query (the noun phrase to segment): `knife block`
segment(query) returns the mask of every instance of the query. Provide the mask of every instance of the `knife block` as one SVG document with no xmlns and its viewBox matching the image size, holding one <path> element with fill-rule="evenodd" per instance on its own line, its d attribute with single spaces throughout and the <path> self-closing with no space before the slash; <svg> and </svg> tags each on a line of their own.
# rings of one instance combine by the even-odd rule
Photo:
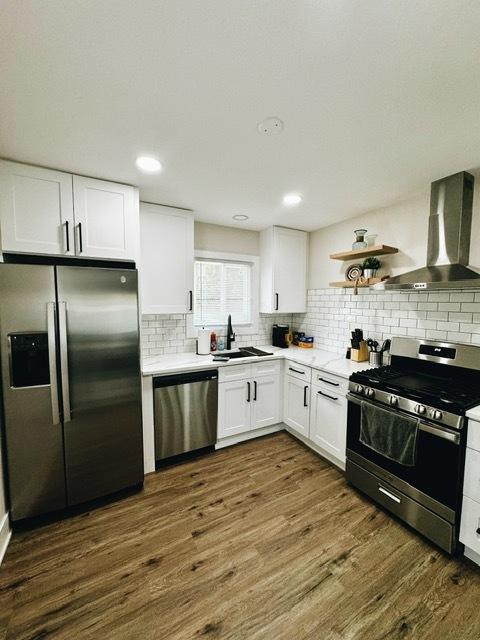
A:
<svg viewBox="0 0 480 640">
<path fill-rule="evenodd" d="M 366 341 L 360 341 L 360 349 L 351 349 L 351 360 L 357 362 L 361 362 L 368 361 L 369 357 L 369 352 L 368 347 Z"/>
</svg>

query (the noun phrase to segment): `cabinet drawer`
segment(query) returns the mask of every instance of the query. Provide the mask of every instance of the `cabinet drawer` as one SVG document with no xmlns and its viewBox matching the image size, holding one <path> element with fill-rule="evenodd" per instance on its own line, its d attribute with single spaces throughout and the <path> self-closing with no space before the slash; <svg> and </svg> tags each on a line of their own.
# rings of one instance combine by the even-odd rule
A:
<svg viewBox="0 0 480 640">
<path fill-rule="evenodd" d="M 280 374 L 281 368 L 281 360 L 263 360 L 260 362 L 256 362 L 251 365 L 251 374 L 253 378 L 261 376 L 270 375 L 276 375 Z"/>
<path fill-rule="evenodd" d="M 472 420 L 469 420 L 468 425 L 468 430 L 467 445 L 468 447 L 477 451 L 480 451 L 480 422 L 476 422 Z"/>
<path fill-rule="evenodd" d="M 467 448 L 466 454 L 465 469 L 464 489 L 463 493 L 468 497 L 477 501 L 480 503 L 480 452 Z"/>
<path fill-rule="evenodd" d="M 468 547 L 478 553 L 480 553 L 480 503 L 477 502 L 466 496 L 464 496 L 463 501 L 461 521 L 460 532 L 460 541 Z"/>
<path fill-rule="evenodd" d="M 286 373 L 290 376 L 297 378 L 306 382 L 306 383 L 310 383 L 311 379 L 311 368 L 294 362 L 286 361 Z"/>
<path fill-rule="evenodd" d="M 228 365 L 219 368 L 219 382 L 228 382 L 238 380 L 246 379 L 251 377 L 251 364 L 246 364 L 244 365 L 238 365 L 232 366 Z"/>
<path fill-rule="evenodd" d="M 341 377 L 328 373 L 322 371 L 314 370 L 312 373 L 312 384 L 317 385 L 343 395 L 346 395 L 348 388 L 348 381 Z"/>
</svg>

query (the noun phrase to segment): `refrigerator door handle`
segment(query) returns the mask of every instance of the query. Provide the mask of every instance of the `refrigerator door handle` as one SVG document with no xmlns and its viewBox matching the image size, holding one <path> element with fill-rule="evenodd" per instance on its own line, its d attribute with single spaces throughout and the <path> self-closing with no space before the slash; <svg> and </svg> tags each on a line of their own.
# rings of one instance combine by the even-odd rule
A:
<svg viewBox="0 0 480 640">
<path fill-rule="evenodd" d="M 47 318 L 48 348 L 49 369 L 52 417 L 52 422 L 54 426 L 60 423 L 59 404 L 59 395 L 57 374 L 56 331 L 56 306 L 54 302 L 49 302 L 47 305 Z"/>
<path fill-rule="evenodd" d="M 70 393 L 69 386 L 68 352 L 67 335 L 67 311 L 66 302 L 59 302 L 59 329 L 60 355 L 61 377 L 63 404 L 63 421 L 67 422 L 71 421 Z"/>
</svg>

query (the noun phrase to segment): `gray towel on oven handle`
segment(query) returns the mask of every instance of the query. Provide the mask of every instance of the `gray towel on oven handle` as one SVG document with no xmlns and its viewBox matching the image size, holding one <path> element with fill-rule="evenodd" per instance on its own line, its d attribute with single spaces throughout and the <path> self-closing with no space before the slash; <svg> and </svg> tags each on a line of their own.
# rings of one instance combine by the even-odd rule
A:
<svg viewBox="0 0 480 640">
<path fill-rule="evenodd" d="M 416 457 L 417 439 L 419 420 L 391 410 L 387 410 L 362 400 L 361 407 L 360 442 L 380 454 L 404 466 L 415 466 Z"/>
</svg>

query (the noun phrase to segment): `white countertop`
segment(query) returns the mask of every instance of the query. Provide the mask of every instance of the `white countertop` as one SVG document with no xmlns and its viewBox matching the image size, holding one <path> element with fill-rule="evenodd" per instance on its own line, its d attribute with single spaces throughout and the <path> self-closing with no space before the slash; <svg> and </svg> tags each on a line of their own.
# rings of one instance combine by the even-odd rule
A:
<svg viewBox="0 0 480 640">
<path fill-rule="evenodd" d="M 370 368 L 369 362 L 356 363 L 329 351 L 318 349 L 305 349 L 293 346 L 283 349 L 269 345 L 257 347 L 272 354 L 271 356 L 254 357 L 234 359 L 228 362 L 214 362 L 211 355 L 198 355 L 194 353 L 184 353 L 145 357 L 142 363 L 142 375 L 147 376 L 161 375 L 228 366 L 270 359 L 285 359 L 346 378 L 355 372 Z M 223 352 L 217 352 L 218 356 Z"/>
</svg>

